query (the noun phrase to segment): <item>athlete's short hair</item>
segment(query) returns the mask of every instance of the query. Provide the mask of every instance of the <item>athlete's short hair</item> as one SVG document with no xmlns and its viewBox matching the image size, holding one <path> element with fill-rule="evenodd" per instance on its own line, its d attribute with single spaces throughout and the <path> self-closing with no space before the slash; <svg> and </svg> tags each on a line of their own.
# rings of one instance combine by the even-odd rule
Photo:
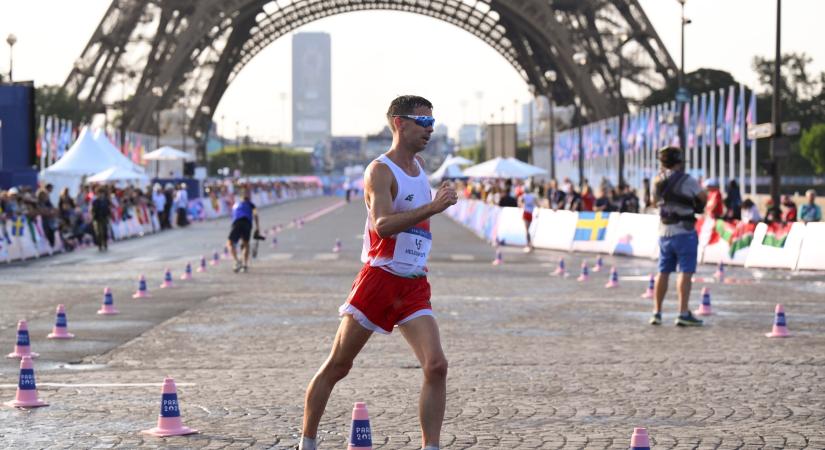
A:
<svg viewBox="0 0 825 450">
<path fill-rule="evenodd" d="M 658 158 L 665 168 L 670 169 L 678 164 L 683 162 L 683 158 L 682 151 L 677 147 L 670 146 L 662 148 L 658 152 Z"/>
<path fill-rule="evenodd" d="M 410 115 L 414 114 L 414 110 L 419 107 L 426 107 L 432 109 L 433 107 L 432 103 L 428 100 L 420 96 L 410 95 L 404 95 L 396 98 L 391 102 L 386 115 L 391 130 L 395 131 L 393 120 L 393 116 L 400 115 Z"/>
</svg>

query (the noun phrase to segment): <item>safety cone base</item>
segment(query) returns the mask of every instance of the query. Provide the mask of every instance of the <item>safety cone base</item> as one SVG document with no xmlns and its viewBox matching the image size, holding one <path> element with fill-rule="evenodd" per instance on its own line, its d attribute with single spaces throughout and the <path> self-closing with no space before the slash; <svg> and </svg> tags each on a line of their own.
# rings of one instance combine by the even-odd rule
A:
<svg viewBox="0 0 825 450">
<path fill-rule="evenodd" d="M 160 286 L 161 289 L 172 288 L 174 287 L 173 283 L 171 282 L 163 282 Z"/>
<path fill-rule="evenodd" d="M 610 281 L 605 285 L 605 288 L 611 289 L 612 288 L 616 288 L 620 285 L 616 282 Z"/>
<path fill-rule="evenodd" d="M 188 280 L 192 279 L 192 275 L 187 273 L 185 273 L 179 278 L 182 280 Z"/>
<path fill-rule="evenodd" d="M 199 433 L 199 431 L 185 426 L 181 426 L 181 427 L 173 429 L 165 429 L 156 427 L 146 430 L 141 431 L 141 433 L 150 435 L 158 437 L 164 437 L 186 435 Z"/>
<path fill-rule="evenodd" d="M 582 275 L 577 278 L 577 281 L 582 282 L 589 280 L 589 277 L 585 275 Z"/>
<path fill-rule="evenodd" d="M 8 358 L 21 358 L 24 356 L 29 356 L 33 359 L 38 358 L 40 355 L 37 353 L 31 352 L 26 354 L 22 354 L 15 351 L 5 356 Z"/>
<path fill-rule="evenodd" d="M 5 402 L 3 404 L 10 407 L 19 408 L 32 408 L 48 406 L 48 403 L 40 399 L 37 399 L 33 401 L 23 401 L 13 400 Z"/>
<path fill-rule="evenodd" d="M 654 292 L 651 290 L 647 290 L 649 291 L 645 291 L 641 296 L 641 298 L 648 299 L 652 299 L 654 296 Z"/>
<path fill-rule="evenodd" d="M 75 337 L 75 335 L 71 333 L 69 333 L 65 331 L 61 332 L 57 332 L 53 331 L 53 332 L 48 334 L 47 337 L 49 339 L 71 339 Z"/>
<path fill-rule="evenodd" d="M 152 296 L 147 292 L 143 292 L 139 291 L 132 295 L 132 298 L 148 298 Z"/>
<path fill-rule="evenodd" d="M 714 314 L 711 308 L 704 305 L 702 305 L 692 313 L 696 314 L 694 315 L 703 316 L 710 316 Z"/>
<path fill-rule="evenodd" d="M 782 332 L 773 331 L 765 334 L 766 337 L 771 338 L 787 338 L 792 337 L 790 333 L 786 331 Z"/>
</svg>

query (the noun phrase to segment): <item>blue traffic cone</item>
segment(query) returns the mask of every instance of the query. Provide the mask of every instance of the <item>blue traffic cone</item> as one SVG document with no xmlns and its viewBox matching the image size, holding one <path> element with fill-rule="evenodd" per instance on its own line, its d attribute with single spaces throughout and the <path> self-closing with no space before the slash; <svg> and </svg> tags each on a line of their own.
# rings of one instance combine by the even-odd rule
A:
<svg viewBox="0 0 825 450">
<path fill-rule="evenodd" d="M 372 450 L 371 429 L 369 418 L 365 403 L 361 402 L 356 402 L 353 409 L 352 418 L 351 433 L 348 448 L 348 450 Z"/>
</svg>

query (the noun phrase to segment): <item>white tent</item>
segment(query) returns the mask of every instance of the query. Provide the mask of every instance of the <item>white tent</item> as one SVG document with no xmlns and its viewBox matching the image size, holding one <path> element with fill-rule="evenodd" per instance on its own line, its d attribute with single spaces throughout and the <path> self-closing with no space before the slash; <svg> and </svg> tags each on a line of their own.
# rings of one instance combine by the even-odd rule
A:
<svg viewBox="0 0 825 450">
<path fill-rule="evenodd" d="M 429 181 L 437 183 L 444 179 L 453 178 L 464 178 L 465 176 L 457 163 L 451 163 L 449 158 L 444 161 L 440 167 L 429 176 Z"/>
<path fill-rule="evenodd" d="M 546 175 L 548 172 L 544 169 L 517 160 L 511 157 L 505 158 L 498 157 L 493 159 L 471 167 L 464 170 L 464 175 L 469 177 L 484 178 L 518 178 L 522 179 L 540 175 Z"/>
<path fill-rule="evenodd" d="M 144 160 L 185 160 L 189 161 L 194 159 L 190 154 L 168 146 L 164 146 L 156 150 L 146 154 L 143 157 Z"/>
<path fill-rule="evenodd" d="M 466 165 L 470 165 L 474 163 L 474 161 L 464 157 L 458 156 L 452 155 L 454 156 L 449 156 L 445 161 L 450 163 L 451 164 Z"/>
<path fill-rule="evenodd" d="M 107 167 L 114 165 L 128 169 L 140 173 L 145 173 L 145 170 L 125 156 L 113 145 L 102 129 L 98 129 L 94 135 L 94 141 L 104 150 L 108 153 L 111 163 Z"/>
<path fill-rule="evenodd" d="M 112 166 L 110 168 L 100 172 L 86 179 L 86 183 L 102 183 L 118 181 L 132 181 L 146 183 L 148 182 L 148 178 L 145 174 L 141 174 L 123 167 L 117 166 Z"/>
<path fill-rule="evenodd" d="M 83 127 L 80 132 L 77 139 L 63 156 L 54 164 L 44 170 L 45 175 L 59 175 L 80 177 L 86 175 L 91 175 L 107 169 L 113 165 L 109 152 L 99 146 L 95 140 L 91 131 L 88 127 Z"/>
</svg>

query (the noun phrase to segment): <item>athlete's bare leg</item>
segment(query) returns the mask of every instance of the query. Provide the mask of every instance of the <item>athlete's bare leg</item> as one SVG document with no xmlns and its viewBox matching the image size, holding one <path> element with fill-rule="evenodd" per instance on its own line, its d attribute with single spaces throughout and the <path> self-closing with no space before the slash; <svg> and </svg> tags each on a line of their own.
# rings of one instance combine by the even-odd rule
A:
<svg viewBox="0 0 825 450">
<path fill-rule="evenodd" d="M 306 392 L 302 432 L 303 436 L 315 439 L 319 423 L 330 395 L 335 384 L 346 376 L 352 366 L 354 360 L 373 332 L 363 327 L 350 315 L 345 315 L 338 329 L 330 355 L 317 372 L 309 384 Z"/>
<path fill-rule="evenodd" d="M 235 262 L 239 262 L 235 244 L 230 240 L 228 240 L 226 244 L 230 251 L 230 253 L 232 257 Z"/>
<path fill-rule="evenodd" d="M 421 316 L 399 326 L 402 334 L 414 351 L 422 367 L 424 378 L 419 401 L 419 410 L 422 433 L 422 447 L 431 446 L 439 447 L 440 433 L 444 417 L 446 404 L 446 383 L 448 363 L 441 346 L 438 325 L 433 316 Z"/>
<path fill-rule="evenodd" d="M 242 240 L 241 243 L 241 247 L 243 255 L 243 265 L 244 267 L 248 266 L 249 257 L 250 251 L 250 242 L 247 240 Z"/>
</svg>

